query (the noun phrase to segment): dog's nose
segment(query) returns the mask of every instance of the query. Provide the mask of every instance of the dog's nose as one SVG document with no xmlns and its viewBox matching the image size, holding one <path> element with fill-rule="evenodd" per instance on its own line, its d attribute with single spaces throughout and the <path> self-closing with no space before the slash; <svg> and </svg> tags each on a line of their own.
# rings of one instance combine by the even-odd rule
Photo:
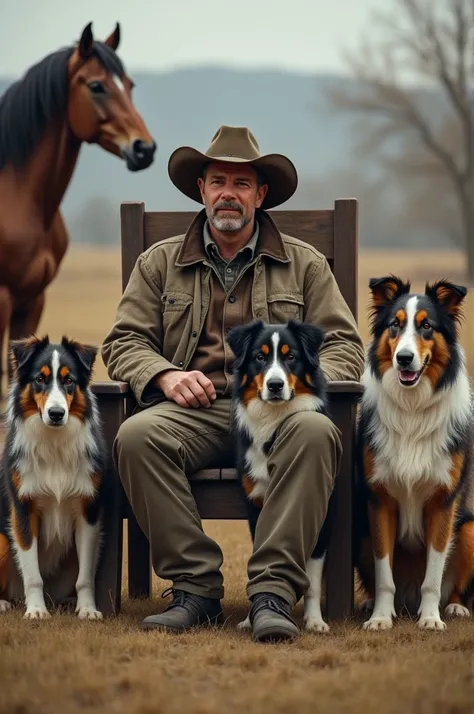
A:
<svg viewBox="0 0 474 714">
<path fill-rule="evenodd" d="M 396 355 L 397 363 L 402 367 L 408 367 L 412 362 L 414 358 L 414 353 L 408 350 L 402 350 Z"/>
<path fill-rule="evenodd" d="M 273 379 L 268 381 L 267 386 L 269 391 L 275 394 L 282 391 L 284 384 L 283 380 L 279 379 Z"/>
<path fill-rule="evenodd" d="M 60 422 L 63 418 L 65 414 L 65 409 L 60 407 L 51 407 L 48 411 L 48 415 L 51 421 L 56 423 Z"/>
</svg>

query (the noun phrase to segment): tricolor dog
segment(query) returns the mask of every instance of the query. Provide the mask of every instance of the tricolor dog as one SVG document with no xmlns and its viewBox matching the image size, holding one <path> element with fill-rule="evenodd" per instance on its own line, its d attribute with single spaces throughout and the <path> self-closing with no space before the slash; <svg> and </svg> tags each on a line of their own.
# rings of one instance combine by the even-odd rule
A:
<svg viewBox="0 0 474 714">
<path fill-rule="evenodd" d="M 99 551 L 103 498 L 104 446 L 95 398 L 89 386 L 97 349 L 63 338 L 61 344 L 51 344 L 47 336 L 42 339 L 33 338 L 12 343 L 10 355 L 10 367 L 13 377 L 8 396 L 6 425 L 7 431 L 1 472 L 0 545 L 0 612 L 10 608 L 10 603 L 25 599 L 26 608 L 25 617 L 31 619 L 49 617 L 48 603 L 67 598 L 76 590 L 77 596 L 76 614 L 82 619 L 99 619 L 103 616 L 96 608 L 94 583 Z"/>
<path fill-rule="evenodd" d="M 234 425 L 237 443 L 237 473 L 243 489 L 247 506 L 250 531 L 253 540 L 258 517 L 264 502 L 269 479 L 267 459 L 278 428 L 287 417 L 298 412 L 313 411 L 327 414 L 326 381 L 319 367 L 319 351 L 325 333 L 317 326 L 291 320 L 284 325 L 267 325 L 260 321 L 233 328 L 228 332 L 227 341 L 235 356 L 233 368 L 233 405 Z M 325 518 L 316 547 L 307 564 L 307 570 L 310 586 L 304 598 L 304 619 L 306 629 L 323 632 L 329 629 L 321 615 L 321 595 L 323 571 L 329 535 L 329 518 Z M 248 617 L 239 627 L 250 627 Z"/>
<path fill-rule="evenodd" d="M 445 629 L 440 610 L 446 616 L 469 616 L 474 592 L 474 529 L 472 460 L 473 438 L 473 401 L 462 349 L 458 340 L 458 327 L 466 289 L 445 280 L 427 286 L 423 294 L 411 293 L 410 283 L 393 276 L 370 280 L 373 312 L 371 322 L 372 336 L 363 380 L 365 389 L 361 402 L 358 424 L 358 483 L 355 516 L 357 527 L 356 557 L 359 574 L 369 597 L 374 599 L 371 617 L 363 624 L 367 630 L 391 629 L 393 617 L 404 611 L 418 618 L 418 626 L 425 629 Z"/>
</svg>

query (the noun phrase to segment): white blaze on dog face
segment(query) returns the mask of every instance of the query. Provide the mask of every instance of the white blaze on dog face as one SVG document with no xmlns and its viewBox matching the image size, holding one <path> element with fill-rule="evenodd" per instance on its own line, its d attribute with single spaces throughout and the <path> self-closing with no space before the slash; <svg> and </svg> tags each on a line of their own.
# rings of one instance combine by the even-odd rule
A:
<svg viewBox="0 0 474 714">
<path fill-rule="evenodd" d="M 418 311 L 418 297 L 412 296 L 407 301 L 405 309 L 406 315 L 406 320 L 405 325 L 399 339 L 397 347 L 394 353 L 394 367 L 400 370 L 404 368 L 413 372 L 418 372 L 422 366 L 422 361 L 419 352 L 419 341 L 417 337 L 416 315 Z M 408 359 L 411 354 L 413 359 Z"/>
<path fill-rule="evenodd" d="M 54 349 L 51 359 L 51 381 L 47 398 L 46 398 L 44 410 L 42 417 L 44 423 L 49 426 L 62 426 L 66 424 L 68 420 L 68 404 L 65 393 L 60 387 L 60 360 L 58 351 Z"/>
<path fill-rule="evenodd" d="M 288 382 L 288 375 L 279 360 L 279 351 L 280 335 L 276 331 L 271 335 L 272 351 L 271 359 L 268 370 L 264 374 L 262 396 L 263 401 L 272 401 L 277 397 L 281 400 L 288 401 L 292 396 L 292 391 Z"/>
</svg>

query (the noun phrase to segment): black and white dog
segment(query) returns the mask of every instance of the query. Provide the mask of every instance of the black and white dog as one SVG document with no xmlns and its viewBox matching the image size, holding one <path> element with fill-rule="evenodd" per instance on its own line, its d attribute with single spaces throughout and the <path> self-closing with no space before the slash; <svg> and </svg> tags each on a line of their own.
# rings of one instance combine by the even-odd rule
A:
<svg viewBox="0 0 474 714">
<path fill-rule="evenodd" d="M 27 619 L 49 618 L 45 594 L 54 602 L 69 598 L 75 586 L 77 596 L 76 613 L 80 619 L 101 619 L 102 615 L 96 608 L 94 584 L 100 541 L 105 451 L 95 396 L 89 386 L 97 349 L 63 338 L 61 344 L 50 344 L 48 336 L 41 339 L 33 338 L 13 343 L 10 355 L 10 371 L 13 376 L 7 403 L 7 433 L 1 470 L 0 535 L 0 613 L 10 609 L 10 603 L 25 598 Z"/>
<path fill-rule="evenodd" d="M 287 417 L 297 412 L 308 411 L 327 412 L 326 381 L 319 367 L 319 350 L 324 338 L 324 332 L 316 326 L 291 320 L 284 325 L 268 325 L 260 321 L 236 327 L 228 332 L 227 341 L 235 356 L 233 368 L 233 425 L 236 436 L 237 462 L 237 471 L 245 496 L 251 535 L 254 540 L 257 520 L 264 502 L 269 479 L 267 464 L 268 453 L 278 428 Z M 321 615 L 321 593 L 324 564 L 329 536 L 329 518 L 325 518 L 316 547 L 307 564 L 307 570 L 310 586 L 304 598 L 304 620 L 306 629 L 321 632 L 329 630 Z M 238 626 L 246 629 L 251 625 L 248 618 Z"/>
</svg>

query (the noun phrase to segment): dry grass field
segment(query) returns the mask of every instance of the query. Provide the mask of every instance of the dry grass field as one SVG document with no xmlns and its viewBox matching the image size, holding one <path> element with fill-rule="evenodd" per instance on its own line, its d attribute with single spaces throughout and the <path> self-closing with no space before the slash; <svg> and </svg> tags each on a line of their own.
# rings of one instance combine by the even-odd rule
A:
<svg viewBox="0 0 474 714">
<path fill-rule="evenodd" d="M 60 714 L 91 713 L 162 714 L 273 713 L 402 714 L 472 714 L 474 710 L 474 620 L 449 622 L 446 632 L 420 632 L 413 621 L 398 621 L 390 633 L 367 633 L 360 630 L 360 618 L 336 625 L 328 635 L 305 635 L 293 645 L 257 645 L 234 627 L 246 612 L 245 579 L 250 542 L 245 522 L 205 522 L 204 529 L 220 543 L 224 552 L 225 602 L 226 623 L 223 629 L 175 636 L 138 631 L 139 620 L 164 606 L 159 594 L 170 584 L 154 578 L 154 600 L 138 602 L 124 600 L 122 616 L 101 622 L 80 623 L 70 614 L 55 613 L 49 621 L 33 622 L 23 621 L 21 612 L 12 612 L 0 618 L 0 714 Z M 112 323 L 120 293 L 120 258 L 117 250 L 73 248 L 68 255 L 59 277 L 49 291 L 46 311 L 38 333 L 48 332 L 56 340 L 64 332 L 77 339 L 99 344 Z M 426 279 L 446 276 L 463 283 L 463 264 L 460 255 L 402 254 L 360 254 L 359 324 L 366 340 L 367 278 L 393 272 L 412 279 L 418 289 Z M 462 339 L 468 353 L 473 374 L 474 314 L 472 294 Z M 99 359 L 95 378 L 108 378 Z M 301 604 L 296 611 L 301 618 Z"/>
</svg>

